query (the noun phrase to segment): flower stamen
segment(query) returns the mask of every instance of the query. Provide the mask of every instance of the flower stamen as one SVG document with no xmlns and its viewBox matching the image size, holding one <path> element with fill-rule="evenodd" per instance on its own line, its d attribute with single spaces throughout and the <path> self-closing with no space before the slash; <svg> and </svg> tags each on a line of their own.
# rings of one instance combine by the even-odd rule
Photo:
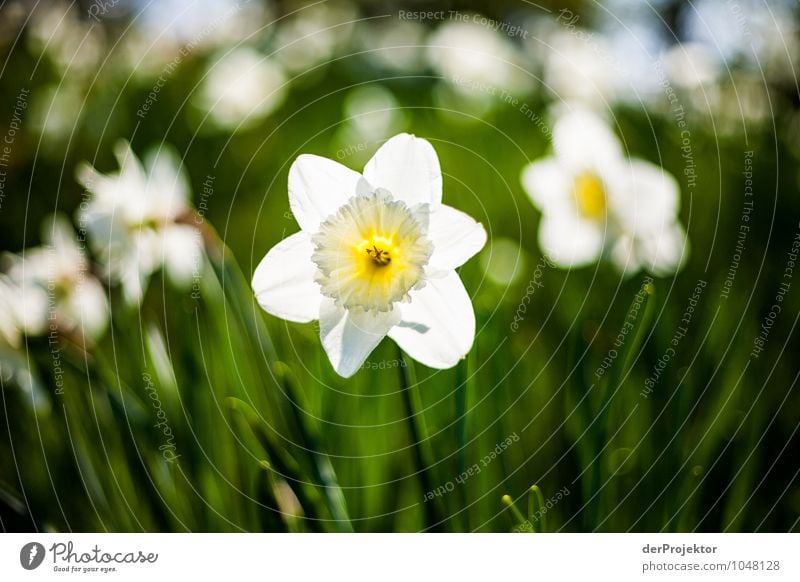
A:
<svg viewBox="0 0 800 582">
<path fill-rule="evenodd" d="M 383 250 L 378 248 L 374 243 L 371 249 L 367 247 L 366 251 L 376 265 L 381 266 L 388 265 L 391 261 L 391 257 L 388 251 Z"/>
</svg>

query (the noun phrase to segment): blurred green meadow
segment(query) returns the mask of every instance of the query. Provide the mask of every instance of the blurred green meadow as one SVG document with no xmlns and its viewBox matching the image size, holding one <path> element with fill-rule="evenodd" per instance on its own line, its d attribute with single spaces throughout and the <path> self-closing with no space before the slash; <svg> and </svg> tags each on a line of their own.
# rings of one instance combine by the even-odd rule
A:
<svg viewBox="0 0 800 582">
<path fill-rule="evenodd" d="M 786 49 L 753 55 L 725 52 L 725 40 L 713 37 L 739 22 L 737 14 L 711 1 L 692 5 L 664 0 L 634 9 L 628 3 L 548 2 L 538 8 L 522 2 L 260 4 L 252 0 L 245 10 L 225 1 L 212 10 L 175 2 L 54 3 L 5 2 L 0 9 L 0 139 L 4 139 L 0 240 L 8 254 L 37 246 L 53 212 L 74 218 L 88 194 L 75 179 L 75 167 L 87 160 L 102 173 L 116 172 L 113 144 L 125 137 L 138 155 L 165 142 L 178 152 L 189 179 L 205 254 L 190 287 L 177 288 L 159 271 L 150 280 L 141 307 L 125 305 L 116 286 L 103 282 L 111 307 L 107 331 L 94 342 L 60 333 L 26 336 L 19 347 L 0 346 L 3 414 L 0 444 L 0 523 L 4 531 L 582 531 L 798 531 L 800 520 L 797 333 L 800 281 L 792 278 L 800 230 L 798 85 L 796 75 L 797 5 L 770 1 L 775 18 L 764 23 L 762 2 L 740 2 L 747 34 L 760 39 L 771 29 Z M 426 369 L 385 339 L 350 380 L 336 375 L 320 345 L 318 325 L 287 323 L 261 311 L 249 285 L 255 266 L 272 246 L 299 229 L 287 205 L 289 165 L 302 153 L 319 154 L 359 171 L 382 142 L 403 130 L 431 141 L 441 161 L 444 201 L 482 222 L 490 238 L 485 249 L 458 270 L 476 309 L 477 334 L 468 357 L 451 370 Z M 657 164 L 676 177 L 681 188 L 680 220 L 688 234 L 689 259 L 675 276 L 621 275 L 607 262 L 566 270 L 548 262 L 537 241 L 540 214 L 519 183 L 523 166 L 551 152 L 551 120 L 560 103 L 586 98 L 606 116 L 628 155 Z M 280 65 L 282 80 L 240 107 L 251 111 L 273 101 L 256 119 L 219 116 L 201 103 L 210 65 L 241 44 Z M 596 89 L 608 80 L 576 78 L 590 96 L 569 94 L 549 57 L 566 55 L 564 39 L 590 51 L 598 67 L 612 60 L 630 69 L 612 92 Z M 443 58 L 439 30 L 464 18 L 478 39 L 504 56 L 481 73 L 457 72 L 464 59 Z M 721 26 L 696 39 L 695 13 L 709 20 L 714 6 Z M 664 54 L 691 45 L 690 59 L 675 66 Z M 594 66 L 584 54 L 569 59 L 576 67 Z M 644 56 L 620 42 L 632 34 Z M 634 69 L 637 58 L 666 65 Z M 684 78 L 706 65 L 699 79 Z"/>
</svg>

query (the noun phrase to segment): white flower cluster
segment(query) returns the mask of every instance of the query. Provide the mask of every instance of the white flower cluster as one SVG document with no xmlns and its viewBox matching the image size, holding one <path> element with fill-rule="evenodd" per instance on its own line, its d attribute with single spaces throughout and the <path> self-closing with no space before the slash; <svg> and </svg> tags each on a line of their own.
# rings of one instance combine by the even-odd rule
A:
<svg viewBox="0 0 800 582">
<path fill-rule="evenodd" d="M 608 260 L 625 276 L 643 269 L 655 275 L 675 274 L 688 257 L 687 236 L 678 218 L 680 195 L 677 181 L 659 166 L 629 157 L 600 112 L 617 102 L 652 96 L 653 87 L 638 81 L 655 79 L 635 69 L 655 40 L 644 38 L 636 51 L 616 35 L 584 30 L 581 16 L 563 8 L 548 25 L 520 16 L 514 23 L 493 21 L 474 14 L 449 11 L 434 26 L 407 19 L 380 21 L 361 19 L 353 3 L 310 3 L 277 18 L 258 4 L 223 0 L 207 11 L 194 11 L 191 19 L 163 17 L 185 12 L 182 2 L 168 0 L 157 13 L 145 10 L 120 54 L 129 71 L 147 84 L 156 79 L 148 105 L 136 113 L 143 118 L 158 99 L 162 87 L 190 53 L 206 65 L 204 74 L 187 98 L 198 127 L 230 133 L 255 129 L 287 101 L 291 87 L 312 83 L 356 42 L 361 63 L 396 73 L 435 72 L 433 99 L 438 113 L 481 122 L 503 103 L 530 117 L 526 96 L 541 87 L 544 98 L 563 101 L 552 130 L 553 153 L 524 167 L 521 183 L 542 214 L 537 237 L 549 263 L 569 269 Z M 303 154 L 293 165 L 289 177 L 289 200 L 302 230 L 270 249 L 253 276 L 253 288 L 264 310 L 293 322 L 320 321 L 321 341 L 336 371 L 346 377 L 358 370 L 374 347 L 387 334 L 415 359 L 437 368 L 450 368 L 466 354 L 473 342 L 475 321 L 470 298 L 454 270 L 485 246 L 486 232 L 472 218 L 442 203 L 442 179 L 437 155 L 428 141 L 401 132 L 383 144 L 360 173 L 327 159 Z M 175 285 L 187 286 L 203 262 L 203 240 L 193 224 L 189 183 L 176 155 L 167 147 L 150 153 L 142 165 L 125 141 L 116 146 L 119 172 L 105 175 L 84 163 L 76 177 L 92 196 L 76 217 L 82 232 L 87 234 L 101 279 L 119 285 L 128 305 L 141 304 L 151 275 L 161 268 Z M 0 321 L 0 341 L 16 347 L 22 334 L 43 334 L 48 321 L 62 332 L 99 338 L 108 317 L 108 293 L 92 274 L 89 259 L 65 219 L 56 218 L 44 239 L 44 246 L 10 258 L 0 281 L 0 301 L 6 313 Z M 361 162 L 385 136 L 402 131 L 410 118 L 389 88 L 373 82 L 352 88 L 344 99 L 343 118 L 332 138 L 337 159 Z M 73 12 L 53 12 L 45 7 L 35 14 L 32 41 L 58 63 L 67 63 L 70 52 L 83 55 L 83 70 L 93 72 L 103 50 L 78 51 L 73 46 L 86 29 Z M 700 66 L 703 38 L 697 38 L 693 50 L 672 54 L 660 46 L 667 84 L 705 87 L 716 75 Z M 492 252 L 507 259 L 503 269 L 496 258 L 486 269 L 490 279 L 505 285 L 519 277 L 519 247 L 515 241 L 494 241 Z M 51 128 L 68 127 L 81 92 L 62 93 L 62 107 L 47 107 Z M 254 36 L 267 21 L 272 35 L 256 42 Z M 98 35 L 89 46 L 102 47 L 104 39 Z"/>
<path fill-rule="evenodd" d="M 86 348 L 101 338 L 108 325 L 110 288 L 100 281 L 120 285 L 126 302 L 136 306 L 142 301 L 149 276 L 162 265 L 171 281 L 185 287 L 203 266 L 203 249 L 201 235 L 188 221 L 182 222 L 191 212 L 189 204 L 189 185 L 177 157 L 170 149 L 162 147 L 149 155 L 145 167 L 140 163 L 126 142 L 120 142 L 116 149 L 120 172 L 104 176 L 86 163 L 78 168 L 78 179 L 87 188 L 89 197 L 82 205 L 76 220 L 81 227 L 78 235 L 66 217 L 59 214 L 43 221 L 42 246 L 23 250 L 18 254 L 6 253 L 3 258 L 3 271 L 0 275 L 0 360 L 0 368 L 12 361 L 8 356 L 22 347 L 22 338 L 47 335 L 51 343 L 63 336 Z M 85 247 L 86 233 L 98 263 L 100 276 L 95 276 Z"/>
</svg>

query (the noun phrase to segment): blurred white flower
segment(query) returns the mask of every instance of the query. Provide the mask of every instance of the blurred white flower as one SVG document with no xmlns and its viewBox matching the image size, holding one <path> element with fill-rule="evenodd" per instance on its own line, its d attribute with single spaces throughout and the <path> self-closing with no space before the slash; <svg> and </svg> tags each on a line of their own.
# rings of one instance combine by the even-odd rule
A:
<svg viewBox="0 0 800 582">
<path fill-rule="evenodd" d="M 135 14 L 131 27 L 121 39 L 115 56 L 120 57 L 120 67 L 125 77 L 129 75 L 144 80 L 164 72 L 164 68 L 170 65 L 177 66 L 189 53 L 203 55 L 216 49 L 234 44 L 262 29 L 266 21 L 271 18 L 269 5 L 263 2 L 235 0 L 216 0 L 191 3 L 184 0 L 162 0 L 158 2 L 147 0 L 127 0 Z M 103 15 L 102 19 L 109 19 L 113 15 Z"/>
<path fill-rule="evenodd" d="M 21 289 L 6 274 L 0 273 L 0 355 L 8 351 L 12 352 L 19 347 L 24 323 L 24 307 L 21 303 L 23 296 Z M 3 366 L 3 361 L 0 356 L 0 371 Z"/>
<path fill-rule="evenodd" d="M 616 137 L 602 120 L 586 110 L 577 109 L 566 113 L 556 121 L 553 133 L 554 154 L 524 167 L 521 178 L 523 186 L 543 215 L 539 230 L 540 245 L 553 262 L 563 267 L 582 266 L 607 257 L 626 275 L 644 268 L 658 276 L 675 272 L 687 257 L 688 249 L 685 233 L 678 221 L 679 189 L 676 180 L 661 168 L 644 161 L 626 158 Z"/>
<path fill-rule="evenodd" d="M 616 59 L 613 53 L 611 43 L 600 33 L 575 27 L 567 30 L 557 27 L 543 33 L 544 44 L 535 44 L 533 50 L 544 51 L 544 81 L 549 91 L 553 93 L 554 98 L 560 101 L 579 101 L 585 105 L 600 109 L 608 108 L 610 103 L 616 99 L 626 78 L 626 71 Z"/>
<path fill-rule="evenodd" d="M 365 50 L 364 57 L 376 66 L 394 71 L 410 73 L 422 69 L 424 62 L 424 40 L 426 33 L 425 27 L 417 21 L 403 20 L 390 20 L 385 22 L 369 20 L 360 23 L 356 35 Z"/>
<path fill-rule="evenodd" d="M 531 80 L 520 66 L 521 58 L 516 46 L 505 36 L 470 19 L 467 21 L 449 21 L 440 25 L 429 37 L 427 53 L 430 64 L 453 88 L 464 96 L 485 99 L 486 95 L 494 93 L 498 96 L 502 90 L 516 96 L 530 89 Z"/>
<path fill-rule="evenodd" d="M 0 345 L 7 345 L 14 346 L 18 345 L 20 336 L 14 300 L 15 293 L 13 288 L 5 275 L 0 274 Z"/>
<path fill-rule="evenodd" d="M 686 111 L 695 124 L 705 124 L 709 123 L 709 116 L 713 117 L 715 131 L 722 135 L 739 134 L 750 124 L 757 126 L 774 116 L 776 108 L 782 107 L 784 103 L 779 94 L 772 94 L 770 83 L 765 83 L 761 75 L 746 68 L 732 66 L 723 76 L 720 66 L 724 64 L 714 57 L 710 46 L 697 42 L 673 45 L 662 57 L 664 72 L 679 92 L 681 106 L 686 104 Z M 659 105 L 664 112 L 670 114 L 674 105 L 663 99 Z"/>
<path fill-rule="evenodd" d="M 284 102 L 287 93 L 286 78 L 280 66 L 272 60 L 251 48 L 242 47 L 223 55 L 212 62 L 195 98 L 195 104 L 209 113 L 210 118 L 215 125 L 228 131 L 244 129 L 254 126 L 280 106 Z"/>
<path fill-rule="evenodd" d="M 18 348 L 22 334 L 39 335 L 44 331 L 46 324 L 47 297 L 45 291 L 38 287 L 33 287 L 25 294 L 21 285 L 6 274 L 0 274 L 0 346 Z"/>
<path fill-rule="evenodd" d="M 604 32 L 611 49 L 611 73 L 615 78 L 616 89 L 614 96 L 617 101 L 626 102 L 640 108 L 650 106 L 655 100 L 664 100 L 664 90 L 661 77 L 655 64 L 658 58 L 666 49 L 667 45 L 661 33 L 660 22 L 645 22 L 635 20 L 623 27 L 618 26 Z"/>
<path fill-rule="evenodd" d="M 66 78 L 94 74 L 97 66 L 104 54 L 105 44 L 102 27 L 95 26 L 80 17 L 79 5 L 72 3 L 50 2 L 37 2 L 31 14 L 28 26 L 28 40 L 33 48 L 47 54 Z"/>
<path fill-rule="evenodd" d="M 300 322 L 320 321 L 321 342 L 336 372 L 345 377 L 352 376 L 386 334 L 415 359 L 432 368 L 452 368 L 471 349 L 475 332 L 475 318 L 470 298 L 455 270 L 481 249 L 487 240 L 483 227 L 467 215 L 442 203 L 442 178 L 437 155 L 428 141 L 401 133 L 387 141 L 366 165 L 363 175 L 333 161 L 315 155 L 300 155 L 289 172 L 289 202 L 301 229 L 272 248 L 257 267 L 251 283 L 262 309 L 285 320 Z"/>
<path fill-rule="evenodd" d="M 67 80 L 60 84 L 43 87 L 33 95 L 31 109 L 31 127 L 43 138 L 40 142 L 42 151 L 46 153 L 63 157 L 65 148 L 70 137 L 72 137 L 79 127 L 81 118 L 85 110 L 84 95 L 79 85 Z"/>
<path fill-rule="evenodd" d="M 663 77 L 657 69 L 657 59 L 667 48 L 667 37 L 664 33 L 664 24 L 661 16 L 666 8 L 663 0 L 653 0 L 647 3 L 636 0 L 605 0 L 602 10 L 592 12 L 591 19 L 594 30 L 584 30 L 575 26 L 583 18 L 565 8 L 559 13 L 571 18 L 561 18 L 564 29 L 579 37 L 589 46 L 598 49 L 597 55 L 602 62 L 595 65 L 604 68 L 609 78 L 611 91 L 604 94 L 607 98 L 629 103 L 640 108 L 644 105 L 650 107 L 664 100 Z M 589 67 L 583 73 L 593 78 L 596 72 Z M 590 100 L 583 104 L 588 107 L 595 105 Z"/>
<path fill-rule="evenodd" d="M 345 119 L 351 124 L 358 134 L 368 139 L 377 139 L 382 135 L 397 133 L 398 126 L 404 125 L 406 114 L 390 90 L 378 84 L 372 84 L 357 88 L 348 93 L 345 99 L 344 108 Z"/>
<path fill-rule="evenodd" d="M 304 73 L 318 65 L 329 61 L 351 40 L 353 25 L 358 17 L 357 11 L 351 2 L 343 0 L 335 3 L 330 2 L 311 4 L 298 9 L 281 22 L 275 36 L 274 43 L 276 50 L 275 56 L 285 69 L 293 73 Z"/>
<path fill-rule="evenodd" d="M 368 159 L 372 144 L 381 141 L 383 136 L 399 133 L 405 128 L 407 120 L 403 109 L 389 89 L 377 84 L 370 84 L 353 89 L 346 96 L 343 109 L 344 118 L 335 135 L 334 142 L 336 157 L 340 161 L 347 158 L 353 163 L 364 164 Z"/>
<path fill-rule="evenodd" d="M 120 141 L 114 150 L 120 167 L 119 173 L 106 175 L 98 173 L 89 163 L 80 164 L 76 178 L 93 195 L 90 201 L 82 205 L 78 217 L 79 227 L 87 230 L 94 249 L 112 280 L 121 283 L 124 296 L 131 305 L 141 303 L 150 275 L 162 266 L 173 283 L 185 289 L 202 267 L 202 242 L 200 234 L 190 223 L 190 186 L 178 156 L 166 145 L 150 151 L 143 167 L 126 141 Z"/>
<path fill-rule="evenodd" d="M 765 76 L 771 79 L 794 80 L 795 70 L 792 60 L 800 48 L 797 20 L 795 13 L 797 3 L 793 0 L 772 0 L 768 3 L 763 0 L 737 0 L 733 2 L 719 2 L 715 0 L 700 0 L 695 3 L 682 5 L 678 20 L 685 35 L 690 40 L 703 43 L 708 46 L 710 53 L 717 61 L 717 66 L 729 69 L 742 65 L 760 77 Z"/>
<path fill-rule="evenodd" d="M 43 223 L 43 246 L 26 250 L 20 255 L 9 255 L 8 281 L 5 285 L 4 301 L 15 307 L 18 329 L 30 335 L 41 335 L 47 327 L 75 335 L 79 338 L 96 339 L 104 332 L 108 319 L 108 305 L 104 289 L 89 271 L 89 264 L 70 224 L 63 216 L 55 216 Z"/>
<path fill-rule="evenodd" d="M 27 396 L 24 400 L 41 413 L 50 409 L 49 400 L 41 385 L 37 376 L 29 367 L 29 361 L 24 351 L 20 349 L 22 334 L 41 335 L 46 327 L 47 296 L 45 291 L 38 287 L 29 288 L 25 294 L 22 287 L 5 274 L 0 274 L 0 379 L 5 387 L 12 385 L 18 386 Z"/>
<path fill-rule="evenodd" d="M 706 45 L 694 42 L 680 43 L 671 46 L 664 54 L 662 59 L 667 77 L 677 86 L 688 90 L 708 88 L 716 79 L 719 71 Z"/>
</svg>

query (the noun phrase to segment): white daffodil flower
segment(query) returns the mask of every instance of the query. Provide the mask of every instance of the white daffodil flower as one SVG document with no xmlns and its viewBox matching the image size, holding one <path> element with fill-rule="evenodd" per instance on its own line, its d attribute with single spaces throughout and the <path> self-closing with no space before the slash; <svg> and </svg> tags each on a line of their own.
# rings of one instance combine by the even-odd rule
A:
<svg viewBox="0 0 800 582">
<path fill-rule="evenodd" d="M 87 230 L 96 253 L 104 264 L 107 274 L 113 281 L 121 283 L 124 296 L 129 304 L 140 304 L 150 275 L 163 265 L 172 283 L 185 289 L 202 267 L 202 242 L 199 232 L 186 220 L 190 213 L 190 185 L 176 154 L 164 146 L 150 153 L 143 168 L 127 142 L 121 140 L 114 149 L 121 169 L 117 174 L 102 175 L 87 163 L 78 167 L 77 178 L 93 196 L 89 203 L 82 204 L 78 217 L 78 224 Z"/>
<path fill-rule="evenodd" d="M 487 240 L 483 226 L 467 215 L 442 203 L 442 178 L 437 156 L 429 141 L 402 133 L 388 140 L 366 165 L 363 175 L 327 158 L 301 154 L 289 171 L 289 202 L 301 229 L 272 248 L 257 267 L 252 284 L 259 303 L 270 314 L 294 322 L 320 321 L 321 342 L 335 370 L 343 377 L 351 377 L 387 334 L 411 357 L 428 366 L 441 369 L 452 367 L 471 349 L 475 332 L 475 319 L 471 299 L 455 270 L 481 249 Z"/>
<path fill-rule="evenodd" d="M 522 60 L 518 50 L 508 37 L 479 23 L 473 14 L 467 21 L 445 21 L 430 35 L 428 43 L 428 58 L 431 66 L 458 90 L 466 95 L 478 96 L 482 95 L 497 96 L 501 90 L 516 94 L 527 91 L 531 82 L 520 66 Z"/>
<path fill-rule="evenodd" d="M 661 168 L 644 161 L 626 158 L 618 140 L 602 120 L 590 112 L 578 109 L 566 113 L 556 121 L 553 131 L 554 154 L 524 167 L 521 179 L 524 188 L 543 215 L 539 231 L 540 246 L 553 262 L 563 267 L 579 267 L 607 257 L 626 275 L 644 268 L 656 275 L 666 275 L 675 272 L 687 258 L 688 248 L 685 232 L 678 221 L 679 187 L 675 179 Z"/>
<path fill-rule="evenodd" d="M 43 235 L 44 246 L 26 250 L 22 255 L 9 255 L 8 281 L 5 286 L 5 301 L 15 306 L 19 329 L 30 335 L 41 335 L 47 328 L 73 334 L 78 338 L 96 339 L 101 336 L 107 325 L 109 309 L 105 291 L 99 281 L 90 273 L 89 264 L 70 224 L 63 216 L 56 216 L 44 222 Z"/>
</svg>

